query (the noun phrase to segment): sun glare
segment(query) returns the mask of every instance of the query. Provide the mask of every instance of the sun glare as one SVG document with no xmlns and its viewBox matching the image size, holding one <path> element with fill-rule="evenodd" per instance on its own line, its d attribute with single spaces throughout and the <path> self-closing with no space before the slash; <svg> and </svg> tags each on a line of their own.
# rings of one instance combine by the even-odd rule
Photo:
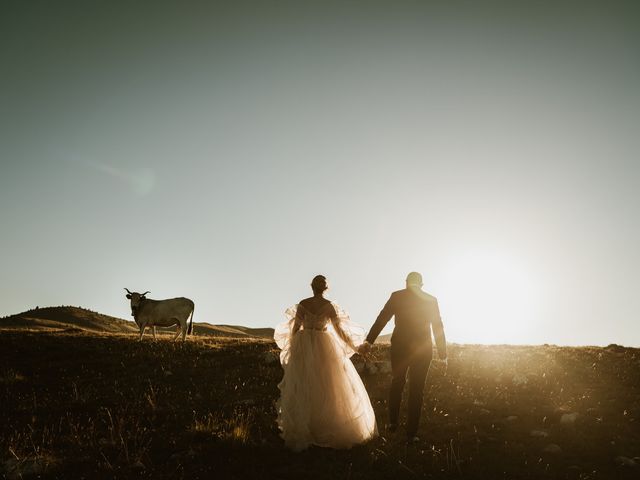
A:
<svg viewBox="0 0 640 480">
<path fill-rule="evenodd" d="M 464 343 L 529 343 L 535 320 L 535 303 L 534 281 L 528 268 L 517 257 L 497 251 L 476 251 L 457 256 L 447 267 L 446 279 L 443 283 L 439 299 L 443 321 L 452 341 Z"/>
</svg>

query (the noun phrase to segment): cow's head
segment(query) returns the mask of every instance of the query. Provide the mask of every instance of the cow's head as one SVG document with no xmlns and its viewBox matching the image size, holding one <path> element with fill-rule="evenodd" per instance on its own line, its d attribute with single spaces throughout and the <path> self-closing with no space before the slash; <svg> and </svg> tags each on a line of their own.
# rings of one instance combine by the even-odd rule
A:
<svg viewBox="0 0 640 480">
<path fill-rule="evenodd" d="M 147 291 L 141 294 L 137 292 L 132 292 L 125 288 L 126 292 L 127 290 L 126 298 L 130 300 L 131 310 L 131 315 L 135 317 L 137 311 L 143 301 L 146 300 L 146 294 L 151 292 Z"/>
</svg>

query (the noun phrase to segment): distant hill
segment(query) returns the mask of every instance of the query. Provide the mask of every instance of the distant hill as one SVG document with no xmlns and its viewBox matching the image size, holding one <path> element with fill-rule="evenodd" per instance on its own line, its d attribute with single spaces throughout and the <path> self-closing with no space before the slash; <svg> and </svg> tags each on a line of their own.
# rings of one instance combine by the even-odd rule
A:
<svg viewBox="0 0 640 480">
<path fill-rule="evenodd" d="M 205 335 L 222 337 L 245 338 L 273 338 L 274 330 L 273 328 L 252 328 L 241 326 L 219 325 L 214 325 L 207 323 L 194 323 L 193 329 L 196 335 Z"/>
<path fill-rule="evenodd" d="M 0 330 L 5 329 L 56 331 L 77 330 L 83 330 L 100 333 L 135 333 L 139 331 L 135 322 L 106 315 L 83 308 L 70 306 L 59 306 L 34 309 L 0 319 Z M 194 322 L 194 333 L 197 335 L 239 338 L 272 338 L 274 330 L 270 328 L 252 328 L 240 326 L 218 325 Z M 159 329 L 175 331 L 175 327 L 168 329 Z"/>
<path fill-rule="evenodd" d="M 50 330 L 64 330 L 75 329 L 88 330 L 93 332 L 114 333 L 134 333 L 137 329 L 135 323 L 82 308 L 69 306 L 38 308 L 0 319 L 0 329 Z"/>
</svg>

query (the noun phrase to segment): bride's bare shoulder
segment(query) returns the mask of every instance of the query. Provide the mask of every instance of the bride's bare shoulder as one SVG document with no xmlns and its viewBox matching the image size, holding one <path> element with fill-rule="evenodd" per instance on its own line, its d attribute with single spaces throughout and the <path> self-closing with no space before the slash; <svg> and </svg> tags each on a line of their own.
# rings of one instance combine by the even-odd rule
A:
<svg viewBox="0 0 640 480">
<path fill-rule="evenodd" d="M 301 300 L 298 305 L 302 306 L 304 311 L 305 310 L 310 313 L 315 314 L 319 314 L 325 311 L 325 309 L 329 310 L 328 309 L 327 305 L 332 305 L 331 301 L 326 299 L 322 299 L 322 301 L 318 301 L 318 298 L 311 297 Z"/>
<path fill-rule="evenodd" d="M 298 302 L 298 305 L 303 307 L 304 309 L 308 310 L 312 310 L 313 308 L 313 297 L 309 298 L 307 298 L 303 299 Z"/>
</svg>

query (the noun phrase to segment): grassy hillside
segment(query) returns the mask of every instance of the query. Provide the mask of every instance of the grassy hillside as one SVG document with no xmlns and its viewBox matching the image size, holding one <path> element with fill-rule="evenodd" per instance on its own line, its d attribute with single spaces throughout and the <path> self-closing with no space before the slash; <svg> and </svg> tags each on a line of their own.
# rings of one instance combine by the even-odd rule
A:
<svg viewBox="0 0 640 480">
<path fill-rule="evenodd" d="M 640 350 L 620 347 L 602 348 L 450 346 L 450 368 L 430 371 L 421 429 L 422 441 L 407 447 L 402 434 L 388 435 L 382 430 L 379 439 L 345 452 L 314 448 L 296 455 L 284 449 L 275 425 L 277 384 L 283 374 L 271 341 L 196 336 L 183 345 L 166 340 L 137 342 L 133 335 L 66 332 L 2 331 L 0 337 L 0 470 L 8 479 L 35 473 L 43 478 L 299 478 L 376 479 L 380 478 L 555 479 L 637 479 L 640 450 Z M 362 373 L 381 427 L 385 422 L 388 373 Z M 388 346 L 375 347 L 372 361 L 387 359 Z"/>
<path fill-rule="evenodd" d="M 140 331 L 134 322 L 98 313 L 84 308 L 69 306 L 38 308 L 0 319 L 0 329 L 40 331 L 84 331 L 98 333 L 134 333 Z M 239 326 L 219 325 L 212 325 L 207 323 L 195 322 L 194 327 L 194 334 L 199 335 L 240 338 L 273 338 L 273 328 L 251 328 Z M 159 333 L 175 332 L 175 327 L 169 328 L 158 328 Z"/>
<path fill-rule="evenodd" d="M 61 330 L 78 329 L 96 332 L 119 333 L 135 332 L 137 328 L 134 322 L 98 313 L 84 308 L 69 306 L 38 308 L 0 319 L 0 329 L 49 330 Z"/>
<path fill-rule="evenodd" d="M 221 337 L 242 338 L 248 339 L 253 338 L 258 338 L 273 339 L 274 328 L 252 328 L 240 326 L 220 325 L 212 325 L 208 323 L 194 323 L 194 333 L 197 335 L 204 335 Z"/>
</svg>

